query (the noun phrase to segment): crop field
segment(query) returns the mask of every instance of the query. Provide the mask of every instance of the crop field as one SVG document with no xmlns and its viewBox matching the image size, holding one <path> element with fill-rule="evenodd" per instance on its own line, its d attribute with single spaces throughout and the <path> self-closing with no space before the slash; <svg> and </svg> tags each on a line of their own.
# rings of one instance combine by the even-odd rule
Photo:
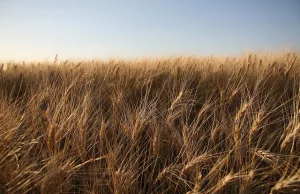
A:
<svg viewBox="0 0 300 194">
<path fill-rule="evenodd" d="M 300 193 L 300 62 L 298 53 L 260 54 L 253 53 L 237 57 L 183 57 L 155 58 L 131 60 L 83 61 L 82 62 L 62 61 L 27 63 L 3 63 L 0 67 L 0 193 L 81 193 L 100 194 L 113 193 L 117 194 L 126 193 L 132 194 L 149 193 L 167 194 L 180 193 L 196 194 L 235 193 L 245 194 L 250 193 Z"/>
</svg>

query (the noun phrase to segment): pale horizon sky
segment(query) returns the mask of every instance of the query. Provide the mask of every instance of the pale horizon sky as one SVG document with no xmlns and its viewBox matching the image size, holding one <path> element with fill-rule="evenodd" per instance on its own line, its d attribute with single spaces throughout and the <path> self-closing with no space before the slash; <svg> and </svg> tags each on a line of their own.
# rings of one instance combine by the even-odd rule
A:
<svg viewBox="0 0 300 194">
<path fill-rule="evenodd" d="M 64 59 L 93 59 L 98 58 L 102 59 L 115 57 L 128 58 L 185 55 L 236 55 L 251 51 L 258 52 L 277 51 L 285 49 L 299 51 L 300 47 L 300 1 L 296 0 L 196 0 L 109 0 L 105 1 L 81 0 L 0 0 L 0 61 L 13 60 L 42 60 L 53 57 L 57 54 Z"/>
</svg>

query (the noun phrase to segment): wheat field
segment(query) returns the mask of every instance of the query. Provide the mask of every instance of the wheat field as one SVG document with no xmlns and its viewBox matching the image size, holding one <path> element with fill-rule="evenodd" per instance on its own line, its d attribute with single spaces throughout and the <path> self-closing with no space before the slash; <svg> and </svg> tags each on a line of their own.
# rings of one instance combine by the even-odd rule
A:
<svg viewBox="0 0 300 194">
<path fill-rule="evenodd" d="M 238 193 L 242 194 L 253 193 L 300 193 L 300 62 L 298 53 L 260 54 L 253 53 L 237 57 L 175 57 L 139 60 L 84 61 L 80 62 L 60 61 L 37 63 L 4 63 L 0 71 L 0 193 L 101 193 L 135 193 L 184 193 L 193 194 Z"/>
</svg>

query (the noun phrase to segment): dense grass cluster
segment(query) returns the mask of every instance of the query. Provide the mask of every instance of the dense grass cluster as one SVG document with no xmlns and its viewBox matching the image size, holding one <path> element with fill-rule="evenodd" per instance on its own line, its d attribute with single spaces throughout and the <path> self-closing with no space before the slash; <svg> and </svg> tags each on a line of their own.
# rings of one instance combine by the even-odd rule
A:
<svg viewBox="0 0 300 194">
<path fill-rule="evenodd" d="M 300 62 L 296 54 L 289 54 L 258 56 L 254 54 L 236 58 L 176 58 L 133 61 L 96 61 L 77 63 L 67 61 L 51 64 L 4 64 L 0 72 L 0 193 L 170 193 L 208 194 L 217 193 L 300 193 Z"/>
</svg>

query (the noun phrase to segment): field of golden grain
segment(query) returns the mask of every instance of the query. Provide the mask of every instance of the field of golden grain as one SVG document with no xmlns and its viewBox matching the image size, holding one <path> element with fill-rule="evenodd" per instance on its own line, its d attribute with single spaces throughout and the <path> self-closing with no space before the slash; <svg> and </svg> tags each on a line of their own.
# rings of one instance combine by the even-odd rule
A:
<svg viewBox="0 0 300 194">
<path fill-rule="evenodd" d="M 235 58 L 207 57 L 209 58 L 189 57 L 128 61 L 124 60 L 94 61 L 77 63 L 68 61 L 51 63 L 19 64 L 7 63 L 2 65 L 0 72 L 0 193 L 116 193 L 187 193 L 191 194 L 238 193 L 300 193 L 300 65 L 299 54 L 286 53 L 274 55 L 270 54 L 263 55 L 251 54 Z"/>
</svg>

